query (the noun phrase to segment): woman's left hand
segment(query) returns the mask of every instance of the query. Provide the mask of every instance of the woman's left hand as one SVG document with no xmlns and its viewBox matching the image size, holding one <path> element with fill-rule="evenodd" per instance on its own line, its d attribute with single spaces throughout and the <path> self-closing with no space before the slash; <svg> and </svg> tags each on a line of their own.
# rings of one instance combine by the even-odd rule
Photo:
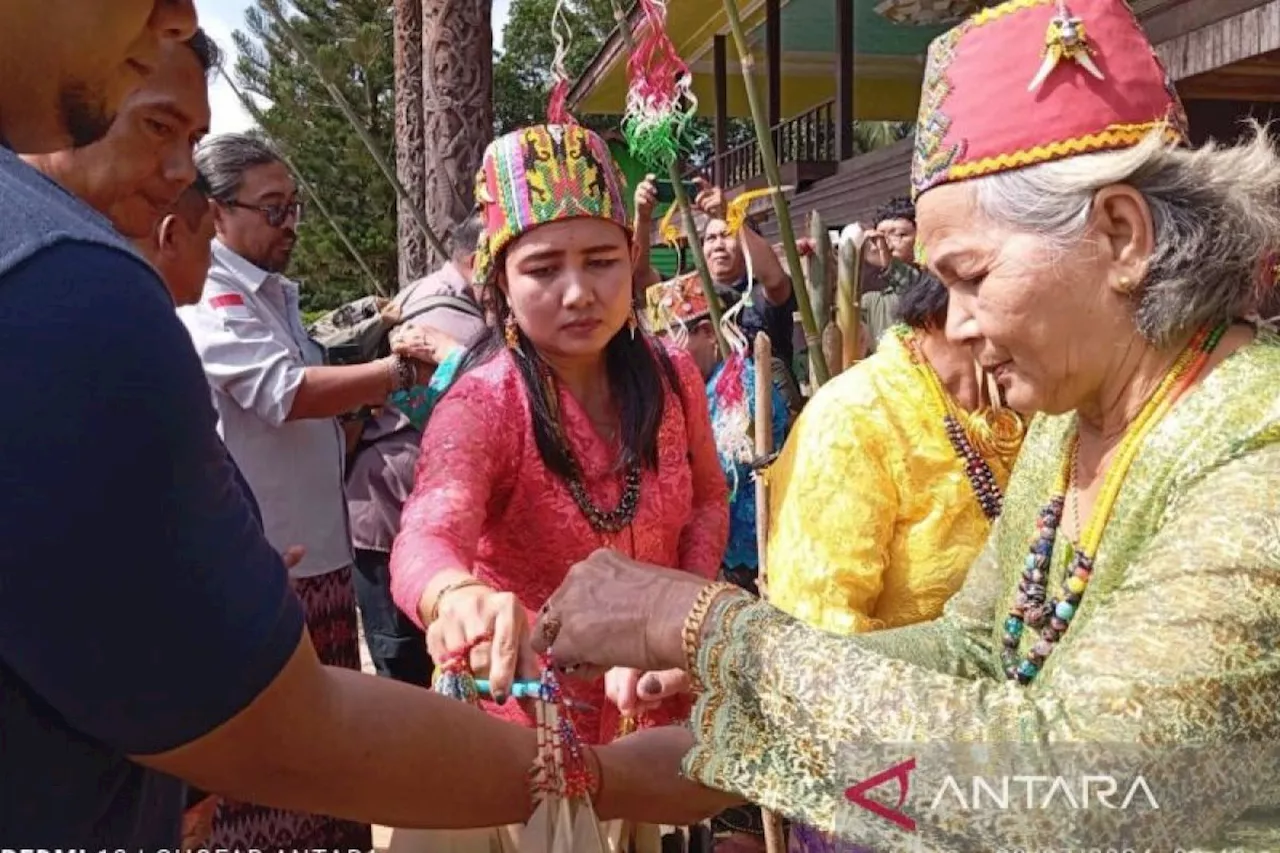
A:
<svg viewBox="0 0 1280 853">
<path fill-rule="evenodd" d="M 531 635 L 536 652 L 543 653 L 553 644 L 555 662 L 560 666 L 629 667 L 648 672 L 682 668 L 684 664 L 681 633 L 685 619 L 707 581 L 693 574 L 641 563 L 609 550 L 600 550 L 571 568 L 564 582 L 543 607 Z"/>
<path fill-rule="evenodd" d="M 634 668 L 616 667 L 607 672 L 605 676 L 606 697 L 615 704 L 624 717 L 634 718 L 659 707 L 664 699 L 689 691 L 689 680 L 686 673 L 678 669 L 647 673 Z"/>
</svg>

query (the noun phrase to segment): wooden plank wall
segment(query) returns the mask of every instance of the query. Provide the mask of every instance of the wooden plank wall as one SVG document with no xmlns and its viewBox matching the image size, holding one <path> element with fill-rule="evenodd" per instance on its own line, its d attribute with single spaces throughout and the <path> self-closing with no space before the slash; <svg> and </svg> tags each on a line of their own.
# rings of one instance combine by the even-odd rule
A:
<svg viewBox="0 0 1280 853">
<path fill-rule="evenodd" d="M 1175 36 L 1157 45 L 1157 52 L 1173 80 L 1180 81 L 1261 54 L 1280 49 L 1280 0 L 1273 0 L 1263 4 L 1198 29 Z"/>
<path fill-rule="evenodd" d="M 1175 82 L 1266 52 L 1280 50 L 1280 0 L 1138 0 L 1133 4 Z M 874 211 L 894 196 L 908 193 L 912 142 L 909 138 L 896 145 L 841 163 L 837 175 L 818 182 L 790 199 L 793 220 L 801 231 L 811 211 L 818 210 L 831 228 L 840 228 L 855 221 L 870 219 Z M 761 222 L 761 233 L 773 240 L 779 236 L 768 199 L 753 204 L 752 212 Z M 1188 107 L 1193 112 L 1213 114 L 1212 130 L 1203 135 L 1223 138 L 1232 123 L 1206 104 Z"/>
<path fill-rule="evenodd" d="M 1270 4 L 1272 0 L 1129 0 L 1131 6 L 1141 22 L 1148 37 L 1154 45 L 1158 45 L 1176 38 L 1230 18 L 1257 7 Z"/>
<path fill-rule="evenodd" d="M 853 158 L 840 164 L 838 173 L 789 198 L 793 222 L 806 223 L 811 212 L 817 210 L 830 228 L 841 228 L 856 221 L 869 220 L 876 210 L 890 199 L 910 192 L 910 169 L 913 140 L 907 139 L 885 148 Z M 768 221 L 762 223 L 761 232 L 770 239 L 777 239 L 777 224 L 770 214 Z M 771 203 L 766 199 L 754 204 L 751 212 L 771 213 Z"/>
</svg>

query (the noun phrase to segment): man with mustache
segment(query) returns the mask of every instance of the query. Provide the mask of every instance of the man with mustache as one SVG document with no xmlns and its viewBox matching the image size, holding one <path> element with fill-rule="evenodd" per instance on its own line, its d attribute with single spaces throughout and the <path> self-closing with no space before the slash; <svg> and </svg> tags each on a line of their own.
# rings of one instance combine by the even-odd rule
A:
<svg viewBox="0 0 1280 853">
<path fill-rule="evenodd" d="M 0 684 L 0 726 L 7 746 L 0 753 L 0 779 L 11 780 L 0 797 L 0 837 L 20 845 L 67 839 L 85 843 L 130 842 L 151 847 L 173 844 L 182 801 L 182 784 L 125 759 L 144 739 L 134 725 L 157 728 L 155 720 L 129 706 L 138 679 L 121 675 L 122 651 L 162 639 L 163 627 L 127 611 L 138 604 L 144 612 L 157 590 L 145 588 L 153 551 L 137 521 L 150 507 L 118 492 L 125 481 L 145 489 L 153 468 L 136 463 L 129 480 L 117 477 L 119 454 L 132 459 L 139 429 L 130 416 L 139 390 L 137 348 L 128 345 L 146 335 L 149 356 L 165 359 L 179 336 L 165 334 L 163 321 L 177 327 L 163 289 L 110 223 L 57 183 L 40 175 L 19 157 L 95 146 L 110 130 L 125 99 L 164 70 L 197 63 L 195 10 L 189 0 L 18 0 L 0 5 L 0 394 L 13 414 L 0 438 L 0 588 Z M 163 692 L 150 692 L 149 705 L 168 708 Z M 129 597 L 119 608 L 109 591 Z M 191 172 L 189 143 L 184 171 Z"/>
<path fill-rule="evenodd" d="M 159 52 L 155 71 L 123 103 L 115 121 L 102 139 L 92 144 L 24 158 L 29 163 L 108 218 L 120 233 L 133 241 L 148 236 L 196 176 L 193 155 L 194 146 L 207 134 L 210 120 L 207 78 L 220 59 L 217 48 L 203 31 L 198 30 L 188 41 L 164 43 Z"/>
<path fill-rule="evenodd" d="M 298 543 L 306 550 L 302 561 L 289 571 L 322 663 L 359 670 L 359 639 L 353 569 L 355 563 L 343 482 L 346 439 L 337 417 L 365 406 L 383 404 L 392 388 L 425 382 L 429 367 L 397 354 L 365 365 L 325 366 L 322 350 L 307 334 L 299 311 L 299 286 L 286 277 L 303 211 L 294 176 L 275 150 L 258 138 L 236 134 L 213 137 L 198 149 L 195 162 L 212 200 L 215 232 L 210 270 L 200 303 L 178 311 L 200 355 L 219 417 L 219 430 L 261 508 L 267 538 L 279 550 Z M 253 847 L 262 831 L 283 846 L 366 849 L 372 845 L 368 827 L 304 814 L 227 801 L 215 819 L 213 844 L 225 848 Z"/>
<path fill-rule="evenodd" d="M 24 160 L 102 214 L 156 269 L 177 306 L 197 302 L 209 267 L 209 247 L 212 236 L 212 214 L 206 194 L 196 181 L 192 149 L 208 131 L 210 116 L 207 78 L 220 62 L 220 51 L 201 29 L 185 42 L 172 41 L 161 44 L 156 69 L 125 101 L 105 137 L 91 145 L 50 153 L 25 156 Z M 205 813 L 215 803 L 203 792 L 191 788 L 186 800 L 190 808 L 204 802 Z M 201 813 L 196 807 L 188 809 L 184 827 Z M 189 846 L 198 847 L 204 839 L 191 837 Z"/>
</svg>

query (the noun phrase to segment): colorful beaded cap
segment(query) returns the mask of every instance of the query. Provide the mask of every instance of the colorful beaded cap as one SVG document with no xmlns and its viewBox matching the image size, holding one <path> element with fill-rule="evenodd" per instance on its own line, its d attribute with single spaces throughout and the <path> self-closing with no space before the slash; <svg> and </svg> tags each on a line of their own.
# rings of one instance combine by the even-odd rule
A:
<svg viewBox="0 0 1280 853">
<path fill-rule="evenodd" d="M 1153 132 L 1162 132 L 1171 143 L 1186 141 L 1186 115 L 1170 79 L 1129 7 L 1123 0 L 1010 0 L 978 12 L 934 41 L 930 47 L 920 106 L 912 171 L 913 194 L 918 195 L 935 186 L 1093 152 L 1133 147 Z"/>
<path fill-rule="evenodd" d="M 655 333 L 669 332 L 692 324 L 698 320 L 708 317 L 710 312 L 706 297 L 701 287 L 698 274 L 694 272 L 651 286 L 646 290 L 646 316 L 651 331 Z"/>
<path fill-rule="evenodd" d="M 512 132 L 491 143 L 484 155 L 482 167 L 476 178 L 475 197 L 483 212 L 485 229 L 477 248 L 474 271 L 477 282 L 488 283 L 494 272 L 496 259 L 517 238 L 540 225 L 572 218 L 591 217 L 609 220 L 629 231 L 627 208 L 624 199 L 624 183 L 605 142 L 595 133 L 578 125 L 538 125 Z"/>
</svg>

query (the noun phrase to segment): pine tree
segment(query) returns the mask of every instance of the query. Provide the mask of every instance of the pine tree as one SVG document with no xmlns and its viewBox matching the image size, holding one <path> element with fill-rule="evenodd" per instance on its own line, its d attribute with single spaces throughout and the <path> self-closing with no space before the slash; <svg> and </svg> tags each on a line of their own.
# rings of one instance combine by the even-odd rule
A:
<svg viewBox="0 0 1280 853">
<path fill-rule="evenodd" d="M 390 293 L 397 289 L 396 194 L 308 63 L 294 51 L 262 7 L 268 0 L 258 0 L 246 13 L 246 31 L 233 34 L 239 56 L 234 75 L 243 88 L 271 105 L 263 112 L 266 137 L 284 150 Z M 387 156 L 394 151 L 394 76 L 391 8 L 387 0 L 292 0 L 292 9 L 284 9 L 294 31 L 330 81 L 336 84 Z M 303 222 L 289 275 L 303 284 L 301 298 L 304 312 L 331 308 L 371 292 L 369 281 L 330 227 L 312 207 Z"/>
</svg>

